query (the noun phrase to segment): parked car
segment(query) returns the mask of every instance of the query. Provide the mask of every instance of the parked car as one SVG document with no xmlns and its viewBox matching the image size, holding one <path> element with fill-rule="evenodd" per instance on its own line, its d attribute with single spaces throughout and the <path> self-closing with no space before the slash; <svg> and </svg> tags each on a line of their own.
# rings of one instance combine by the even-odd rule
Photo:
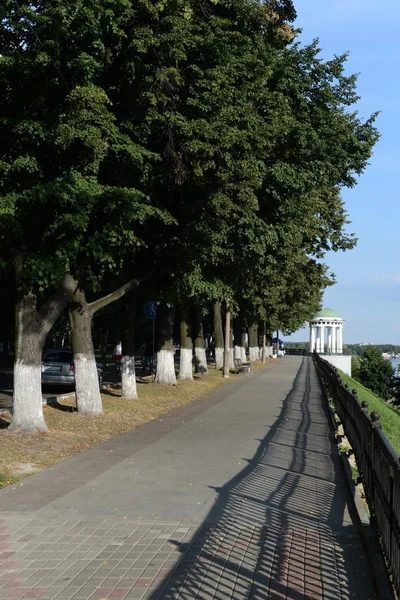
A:
<svg viewBox="0 0 400 600">
<path fill-rule="evenodd" d="M 42 385 L 49 385 L 75 387 L 75 369 L 73 361 L 73 354 L 71 350 L 65 349 L 49 349 L 44 351 L 42 357 L 42 378 L 41 376 Z M 100 388 L 102 385 L 102 368 L 97 364 L 97 369 Z"/>
</svg>

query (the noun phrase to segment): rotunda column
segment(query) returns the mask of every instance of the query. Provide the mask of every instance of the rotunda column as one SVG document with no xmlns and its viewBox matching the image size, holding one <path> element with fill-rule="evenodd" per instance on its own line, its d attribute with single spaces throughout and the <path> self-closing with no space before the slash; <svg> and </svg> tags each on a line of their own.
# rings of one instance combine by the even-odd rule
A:
<svg viewBox="0 0 400 600">
<path fill-rule="evenodd" d="M 337 351 L 337 325 L 335 324 L 332 328 L 332 353 L 334 353 L 334 355 Z"/>
<path fill-rule="evenodd" d="M 344 353 L 343 352 L 343 325 L 341 324 L 338 329 L 338 347 L 337 352 L 340 354 Z"/>
<path fill-rule="evenodd" d="M 321 352 L 320 351 L 320 329 L 319 325 L 316 325 L 316 343 L 315 348 L 317 353 Z"/>
<path fill-rule="evenodd" d="M 324 353 L 325 341 L 325 326 L 323 325 L 321 325 L 320 342 L 320 352 L 323 353 Z"/>
<path fill-rule="evenodd" d="M 316 341 L 316 328 L 314 324 L 312 324 L 311 329 L 310 349 L 310 352 L 313 353 L 315 349 Z"/>
<path fill-rule="evenodd" d="M 327 346 L 328 353 L 332 353 L 332 338 L 333 326 L 329 326 L 331 327 L 328 327 L 328 348 Z"/>
</svg>

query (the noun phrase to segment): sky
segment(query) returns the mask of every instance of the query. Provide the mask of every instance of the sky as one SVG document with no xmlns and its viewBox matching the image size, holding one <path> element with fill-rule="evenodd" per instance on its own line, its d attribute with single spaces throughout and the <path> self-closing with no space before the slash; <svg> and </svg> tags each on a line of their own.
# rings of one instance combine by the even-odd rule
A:
<svg viewBox="0 0 400 600">
<path fill-rule="evenodd" d="M 342 191 L 351 222 L 347 229 L 358 237 L 358 246 L 351 251 L 326 254 L 326 261 L 338 282 L 324 292 L 323 306 L 335 309 L 344 319 L 344 343 L 358 343 L 363 342 L 400 344 L 400 90 L 400 0 L 295 0 L 298 18 L 296 25 L 303 30 L 299 39 L 306 44 L 319 37 L 322 58 L 330 59 L 334 54 L 349 52 L 348 74 L 359 73 L 358 91 L 361 98 L 358 107 L 360 115 L 365 118 L 377 111 L 381 112 L 376 124 L 381 136 L 368 167 L 355 188 Z M 303 329 L 288 337 L 287 341 L 308 341 L 308 329 Z"/>
</svg>

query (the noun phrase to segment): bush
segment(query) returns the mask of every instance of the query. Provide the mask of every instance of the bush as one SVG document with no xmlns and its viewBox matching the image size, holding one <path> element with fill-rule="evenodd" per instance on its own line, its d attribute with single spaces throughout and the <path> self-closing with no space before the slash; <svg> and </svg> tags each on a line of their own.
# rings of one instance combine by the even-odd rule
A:
<svg viewBox="0 0 400 600">
<path fill-rule="evenodd" d="M 393 386 L 394 372 L 390 362 L 383 358 L 379 350 L 373 347 L 368 347 L 364 352 L 362 358 L 361 356 L 359 371 L 357 379 L 366 387 L 373 391 L 378 396 L 386 400 L 390 400 L 392 393 L 391 391 Z"/>
</svg>

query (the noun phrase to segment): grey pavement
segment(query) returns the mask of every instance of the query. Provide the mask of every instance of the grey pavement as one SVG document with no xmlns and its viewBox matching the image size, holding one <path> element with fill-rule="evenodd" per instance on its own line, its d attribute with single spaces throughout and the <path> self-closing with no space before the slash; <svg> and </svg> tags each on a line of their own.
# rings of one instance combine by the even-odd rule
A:
<svg viewBox="0 0 400 600">
<path fill-rule="evenodd" d="M 361 543 L 348 489 L 312 359 L 288 356 L 261 370 L 253 373 L 159 419 L 50 468 L 0 492 L 0 599 L 23 598 L 60 599 L 217 599 L 368 600 L 376 599 L 371 569 Z"/>
</svg>

